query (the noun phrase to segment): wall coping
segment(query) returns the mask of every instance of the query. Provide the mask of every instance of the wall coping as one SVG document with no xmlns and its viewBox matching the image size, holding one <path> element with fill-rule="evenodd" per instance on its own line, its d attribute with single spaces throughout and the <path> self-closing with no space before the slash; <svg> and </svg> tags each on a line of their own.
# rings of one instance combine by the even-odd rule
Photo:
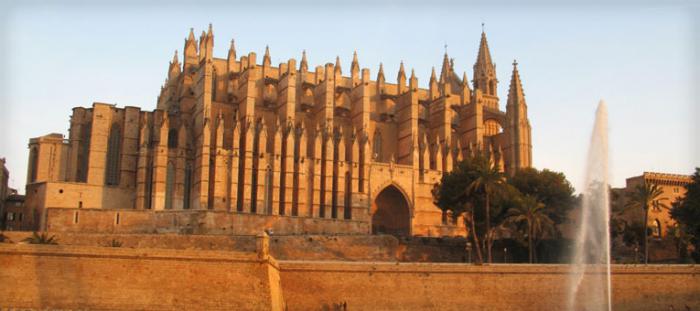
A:
<svg viewBox="0 0 700 311">
<path fill-rule="evenodd" d="M 105 247 L 61 245 L 14 244 L 0 243 L 0 254 L 15 255 L 42 256 L 73 257 L 104 258 L 135 259 L 168 260 L 203 261 L 212 262 L 250 262 L 267 263 L 270 261 L 259 259 L 255 253 L 251 253 L 230 251 L 197 250 L 175 249 L 137 248 Z"/>
<path fill-rule="evenodd" d="M 571 274 L 571 266 L 566 264 L 494 264 L 477 266 L 472 264 L 458 263 L 426 263 L 404 262 L 371 262 L 319 261 L 277 260 L 282 271 L 315 272 L 361 272 L 384 273 L 432 273 L 491 274 Z M 616 264 L 611 266 L 611 273 L 616 274 L 700 274 L 700 266 L 692 265 L 622 265 Z M 605 267 L 597 265 L 589 265 L 586 273 L 605 273 Z"/>
</svg>

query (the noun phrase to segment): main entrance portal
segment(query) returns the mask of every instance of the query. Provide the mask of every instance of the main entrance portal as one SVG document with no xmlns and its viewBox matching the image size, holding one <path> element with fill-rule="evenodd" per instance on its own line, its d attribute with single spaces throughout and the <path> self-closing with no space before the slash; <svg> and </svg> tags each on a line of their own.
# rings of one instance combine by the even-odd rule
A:
<svg viewBox="0 0 700 311">
<path fill-rule="evenodd" d="M 402 192 L 393 186 L 389 186 L 378 194 L 373 204 L 372 225 L 372 234 L 390 234 L 400 236 L 408 236 L 410 233 L 410 220 L 409 205 Z"/>
</svg>

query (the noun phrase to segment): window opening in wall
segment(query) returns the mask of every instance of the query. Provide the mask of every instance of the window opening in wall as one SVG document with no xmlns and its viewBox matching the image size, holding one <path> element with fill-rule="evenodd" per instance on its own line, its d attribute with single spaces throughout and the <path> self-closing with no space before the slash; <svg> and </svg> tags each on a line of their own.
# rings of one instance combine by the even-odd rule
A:
<svg viewBox="0 0 700 311">
<path fill-rule="evenodd" d="M 165 209 L 172 209 L 173 192 L 174 184 L 175 172 L 174 165 L 171 161 L 167 165 L 166 174 L 165 205 Z"/>
<path fill-rule="evenodd" d="M 184 204 L 183 209 L 189 209 L 190 207 L 191 185 L 192 187 L 192 170 L 188 163 L 185 170 L 184 191 L 184 196 L 183 201 Z"/>
<path fill-rule="evenodd" d="M 10 212 L 7 212 L 6 216 L 6 220 L 9 221 L 14 221 L 14 213 Z"/>
<path fill-rule="evenodd" d="M 83 206 L 83 202 L 81 201 L 79 201 L 79 205 L 78 208 L 82 208 Z"/>
<path fill-rule="evenodd" d="M 37 178 L 38 158 L 37 148 L 32 148 L 30 152 L 30 170 L 29 174 L 30 178 L 30 183 L 35 182 Z"/>
<path fill-rule="evenodd" d="M 23 219 L 23 213 L 19 213 L 18 221 L 19 220 L 21 223 Z"/>
<path fill-rule="evenodd" d="M 271 168 L 269 166 L 266 168 L 265 183 L 264 187 L 265 191 L 265 195 L 264 198 L 266 210 L 267 214 L 272 214 L 273 205 L 272 202 L 273 189 L 272 186 L 272 179 L 273 177 Z M 284 211 L 282 210 L 280 214 L 284 216 Z"/>
<path fill-rule="evenodd" d="M 63 193 L 63 189 L 59 189 L 59 193 L 63 194 L 61 193 Z"/>
<path fill-rule="evenodd" d="M 177 148 L 178 146 L 178 130 L 176 129 L 170 129 L 168 133 L 168 143 L 167 143 L 169 148 Z"/>
<path fill-rule="evenodd" d="M 344 202 L 344 219 L 351 219 L 352 217 L 352 208 L 351 204 L 352 204 L 351 200 L 352 190 L 352 176 L 350 172 L 346 172 L 345 177 L 345 190 L 344 195 L 345 193 Z"/>
<path fill-rule="evenodd" d="M 119 124 L 114 124 L 110 130 L 108 142 L 108 146 L 106 164 L 105 185 L 119 185 L 119 163 L 121 139 L 121 129 Z"/>
<path fill-rule="evenodd" d="M 79 220 L 79 212 L 75 211 L 77 212 L 74 212 L 74 220 L 73 218 L 74 224 L 77 224 Z"/>
<path fill-rule="evenodd" d="M 115 216 L 115 222 L 118 226 L 120 223 L 120 213 L 117 212 Z"/>
<path fill-rule="evenodd" d="M 373 156 L 375 160 L 376 161 L 380 162 L 383 160 L 382 151 L 382 139 L 380 131 L 376 131 L 374 135 L 373 148 Z"/>
<path fill-rule="evenodd" d="M 661 224 L 659 220 L 655 218 L 654 222 L 654 226 L 652 229 L 652 233 L 655 238 L 661 238 Z"/>
</svg>

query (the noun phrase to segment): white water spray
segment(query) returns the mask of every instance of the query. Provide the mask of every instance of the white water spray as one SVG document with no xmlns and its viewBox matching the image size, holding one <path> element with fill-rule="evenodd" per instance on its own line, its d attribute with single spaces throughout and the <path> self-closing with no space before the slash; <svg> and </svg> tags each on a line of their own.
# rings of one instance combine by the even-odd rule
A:
<svg viewBox="0 0 700 311">
<path fill-rule="evenodd" d="M 610 215 L 608 185 L 608 143 L 607 110 L 606 104 L 601 99 L 596 112 L 596 117 L 589 148 L 586 169 L 585 188 L 578 232 L 576 238 L 571 268 L 571 272 L 568 293 L 568 302 L 569 310 L 611 310 L 610 236 L 609 225 Z"/>
</svg>

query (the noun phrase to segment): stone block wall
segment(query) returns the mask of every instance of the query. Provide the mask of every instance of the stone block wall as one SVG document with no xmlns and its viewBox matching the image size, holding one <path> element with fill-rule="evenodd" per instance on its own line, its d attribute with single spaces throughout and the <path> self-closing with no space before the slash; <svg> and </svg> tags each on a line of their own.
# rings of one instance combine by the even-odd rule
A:
<svg viewBox="0 0 700 311">
<path fill-rule="evenodd" d="M 183 309 L 208 310 L 326 310 L 343 303 L 350 310 L 566 310 L 569 267 L 565 265 L 497 265 L 477 266 L 466 264 L 413 263 L 358 261 L 336 261 L 276 260 L 268 256 L 267 248 L 274 252 L 274 236 L 268 241 L 264 238 L 253 238 L 254 252 L 196 250 L 52 245 L 15 245 L 0 242 L 0 308 L 149 310 Z M 668 265 L 628 266 L 613 266 L 613 310 L 680 310 L 700 308 L 700 268 L 695 266 Z M 584 285 L 604 271 L 600 270 L 587 275 Z M 581 300 L 591 301 L 590 293 L 584 292 Z M 298 240 L 294 247 L 302 246 Z"/>
<path fill-rule="evenodd" d="M 350 310 L 566 310 L 569 267 L 565 265 L 503 265 L 477 266 L 461 264 L 350 262 L 318 262 L 286 261 L 281 263 L 281 273 L 284 296 L 290 310 L 317 310 L 344 303 Z M 686 306 L 693 310 L 700 308 L 700 267 L 662 265 L 658 266 L 613 266 L 613 310 L 685 310 Z M 583 293 L 583 301 L 591 301 L 590 293 Z M 577 305 L 575 310 L 583 310 L 582 306 Z"/>
<path fill-rule="evenodd" d="M 277 264 L 273 260 L 261 259 L 257 254 L 231 252 L 117 248 L 40 245 L 11 245 L 0 243 L 0 297 L 0 308 L 37 309 L 167 310 L 178 309 L 201 310 L 284 310 L 284 305 L 280 290 Z"/>
<path fill-rule="evenodd" d="M 272 215 L 233 213 L 222 211 L 154 211 L 115 209 L 111 210 L 103 209 L 50 208 L 46 209 L 46 225 L 39 229 L 57 232 L 109 233 L 172 233 L 205 234 L 256 235 L 267 229 L 276 234 L 365 234 L 369 233 L 369 226 L 367 222 L 350 220 Z"/>
</svg>

